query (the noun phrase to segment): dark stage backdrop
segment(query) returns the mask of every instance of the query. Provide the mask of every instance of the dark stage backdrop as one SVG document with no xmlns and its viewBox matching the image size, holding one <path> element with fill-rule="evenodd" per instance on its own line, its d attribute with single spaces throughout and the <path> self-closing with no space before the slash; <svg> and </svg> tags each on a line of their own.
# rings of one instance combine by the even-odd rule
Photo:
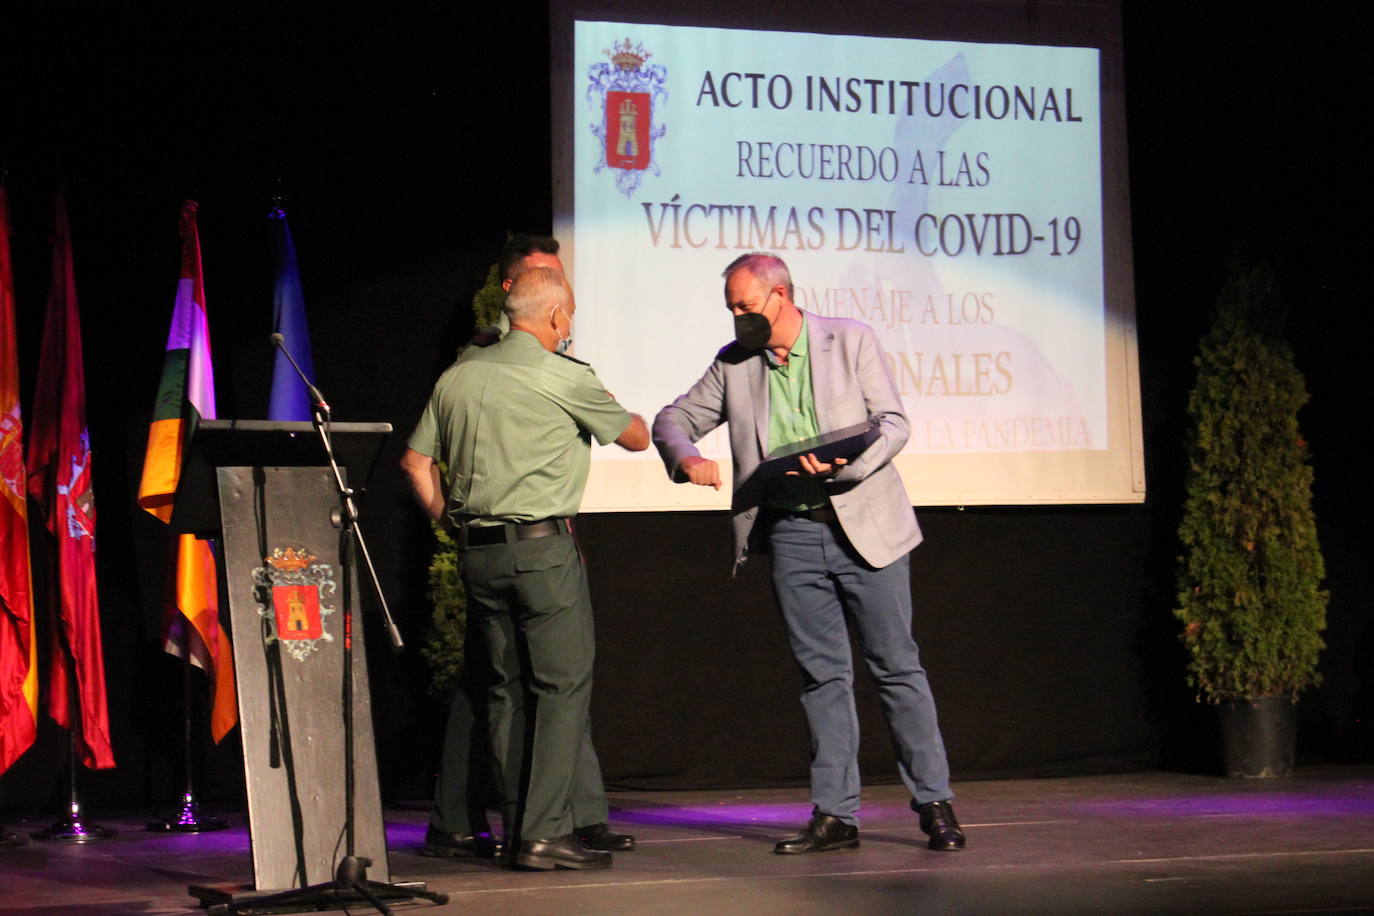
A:
<svg viewBox="0 0 1374 916">
<path fill-rule="evenodd" d="M 263 416 L 272 364 L 267 210 L 279 177 L 297 244 L 320 384 L 341 420 L 385 420 L 408 432 L 434 380 L 472 328 L 466 305 L 508 230 L 545 230 L 550 222 L 547 19 L 543 5 L 502 4 L 502 19 L 447 4 L 413 5 L 370 19 L 277 3 L 181 13 L 179 18 L 55 8 L 46 27 L 0 29 L 0 163 L 12 195 L 24 408 L 29 409 L 48 273 L 49 194 L 62 180 L 69 196 L 86 353 L 99 525 L 99 573 L 116 770 L 80 776 L 89 808 L 170 806 L 180 790 L 181 666 L 158 649 L 166 533 L 133 503 L 178 270 L 177 215 L 185 197 L 197 198 L 221 417 Z M 1333 592 L 1324 685 L 1303 699 L 1303 760 L 1374 760 L 1372 658 L 1363 467 L 1346 404 L 1369 387 L 1353 369 L 1365 348 L 1345 323 L 1369 233 L 1344 217 L 1355 164 L 1335 116 L 1356 30 L 1338 21 L 1266 21 L 1253 10 L 1239 23 L 1201 4 L 1128 4 L 1125 23 L 1138 314 L 1149 493 L 1145 506 L 921 511 L 927 542 L 912 555 L 917 635 L 933 680 L 956 780 L 1160 766 L 1203 770 L 1214 763 L 1211 712 L 1192 703 L 1170 612 L 1190 361 L 1233 243 L 1240 234 L 1277 264 L 1292 313 L 1292 334 L 1315 399 L 1303 418 L 1317 466 L 1317 506 Z M 587 515 L 578 522 L 589 560 L 599 632 L 594 724 L 606 776 L 613 784 L 670 787 L 804 783 L 808 746 L 793 670 L 761 562 L 731 582 L 723 513 Z M 394 657 L 377 631 L 369 634 L 383 794 L 390 801 L 427 798 L 443 705 L 426 694 L 428 674 L 417 652 L 429 614 L 424 594 L 430 535 L 395 469 L 405 432 L 393 441 L 364 506 L 368 536 L 409 649 Z M 45 723 L 38 744 L 0 779 L 0 810 L 56 810 L 63 791 L 64 737 Z M 206 798 L 237 805 L 242 782 L 236 733 L 217 749 L 196 745 Z M 875 694 L 860 673 L 864 772 L 871 781 L 895 777 Z M 1290 69 L 1272 73 L 1276 42 Z"/>
</svg>

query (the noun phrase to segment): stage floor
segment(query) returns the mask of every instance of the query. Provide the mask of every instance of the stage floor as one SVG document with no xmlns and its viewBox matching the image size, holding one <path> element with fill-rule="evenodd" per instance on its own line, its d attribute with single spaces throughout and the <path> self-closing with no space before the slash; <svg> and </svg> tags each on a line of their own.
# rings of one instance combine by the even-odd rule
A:
<svg viewBox="0 0 1374 916">
<path fill-rule="evenodd" d="M 1286 780 L 1238 781 L 1162 772 L 1035 780 L 980 781 L 956 784 L 956 809 L 968 835 L 968 850 L 951 854 L 928 851 L 899 785 L 865 789 L 860 849 L 799 856 L 774 856 L 771 844 L 799 828 L 810 815 L 804 790 L 612 793 L 612 823 L 638 837 L 638 850 L 616 855 L 614 868 L 596 871 L 516 872 L 486 860 L 420 857 L 425 815 L 418 807 L 386 810 L 393 881 L 420 881 L 451 896 L 449 904 L 396 903 L 397 912 L 536 914 L 745 914 L 1190 913 L 1247 914 L 1374 913 L 1374 767 L 1303 768 Z M 0 914 L 78 915 L 198 913 L 187 886 L 251 881 L 248 839 L 241 814 L 230 830 L 198 835 L 160 835 L 143 830 L 146 817 L 124 818 L 91 813 L 91 821 L 121 831 L 115 840 L 81 846 L 36 842 L 0 849 Z M 38 818 L 0 825 L 24 835 L 51 822 Z"/>
</svg>

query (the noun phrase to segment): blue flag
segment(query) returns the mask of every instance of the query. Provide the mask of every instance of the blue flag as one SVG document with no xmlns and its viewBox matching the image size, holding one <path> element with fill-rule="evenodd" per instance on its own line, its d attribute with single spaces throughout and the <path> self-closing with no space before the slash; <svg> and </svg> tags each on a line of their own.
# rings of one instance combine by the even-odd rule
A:
<svg viewBox="0 0 1374 916">
<path fill-rule="evenodd" d="M 275 270 L 273 332 L 283 335 L 284 343 L 310 381 L 314 381 L 313 362 L 296 254 L 284 209 L 277 207 L 269 215 L 272 227 Z M 279 348 L 275 358 L 268 416 L 270 420 L 311 420 L 311 403 L 307 388 Z"/>
</svg>

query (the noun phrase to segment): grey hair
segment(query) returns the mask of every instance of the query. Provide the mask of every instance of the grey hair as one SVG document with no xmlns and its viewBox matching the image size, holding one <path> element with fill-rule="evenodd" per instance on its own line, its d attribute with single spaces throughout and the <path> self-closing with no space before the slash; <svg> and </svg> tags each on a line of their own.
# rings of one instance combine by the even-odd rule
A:
<svg viewBox="0 0 1374 916">
<path fill-rule="evenodd" d="M 561 272 L 549 267 L 532 267 L 522 273 L 513 281 L 502 309 L 513 323 L 537 321 L 559 306 L 567 307 L 572 300 L 572 291 L 565 277 Z"/>
<path fill-rule="evenodd" d="M 751 275 L 765 284 L 769 290 L 777 286 L 784 286 L 789 300 L 794 298 L 792 281 L 788 267 L 782 259 L 772 254 L 761 252 L 750 252 L 737 258 L 726 267 L 722 274 L 727 283 L 732 275 L 739 270 L 745 270 Z"/>
</svg>

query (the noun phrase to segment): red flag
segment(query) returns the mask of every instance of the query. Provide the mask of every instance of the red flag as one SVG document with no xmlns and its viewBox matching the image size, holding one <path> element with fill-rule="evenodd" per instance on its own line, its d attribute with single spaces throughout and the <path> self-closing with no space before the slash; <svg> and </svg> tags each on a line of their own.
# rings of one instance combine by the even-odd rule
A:
<svg viewBox="0 0 1374 916">
<path fill-rule="evenodd" d="M 200 419 L 215 419 L 215 396 L 195 202 L 187 200 L 181 217 L 182 259 L 179 284 L 165 351 L 163 372 L 150 427 L 138 500 L 142 507 L 166 523 L 171 517 L 185 449 Z M 208 542 L 183 533 L 178 540 L 175 602 L 166 619 L 165 650 L 206 670 L 212 682 L 211 734 L 218 743 L 237 721 L 233 659 L 228 633 L 220 626 L 216 562 Z"/>
<path fill-rule="evenodd" d="M 0 773 L 4 772 L 35 741 L 37 713 L 37 670 L 27 517 L 27 507 L 19 390 L 13 279 L 10 256 L 7 192 L 0 186 Z"/>
<path fill-rule="evenodd" d="M 56 636 L 51 642 L 48 713 L 57 723 L 72 730 L 81 760 L 88 768 L 101 769 L 115 766 L 109 731 L 95 572 L 95 508 L 91 480 L 91 450 L 86 418 L 80 326 L 65 200 L 60 192 L 56 199 L 52 286 L 49 294 L 34 406 L 33 431 L 28 450 L 29 491 L 44 511 L 47 527 L 57 541 L 54 568 L 57 577 Z M 70 675 L 74 672 L 80 712 L 73 722 Z"/>
</svg>

